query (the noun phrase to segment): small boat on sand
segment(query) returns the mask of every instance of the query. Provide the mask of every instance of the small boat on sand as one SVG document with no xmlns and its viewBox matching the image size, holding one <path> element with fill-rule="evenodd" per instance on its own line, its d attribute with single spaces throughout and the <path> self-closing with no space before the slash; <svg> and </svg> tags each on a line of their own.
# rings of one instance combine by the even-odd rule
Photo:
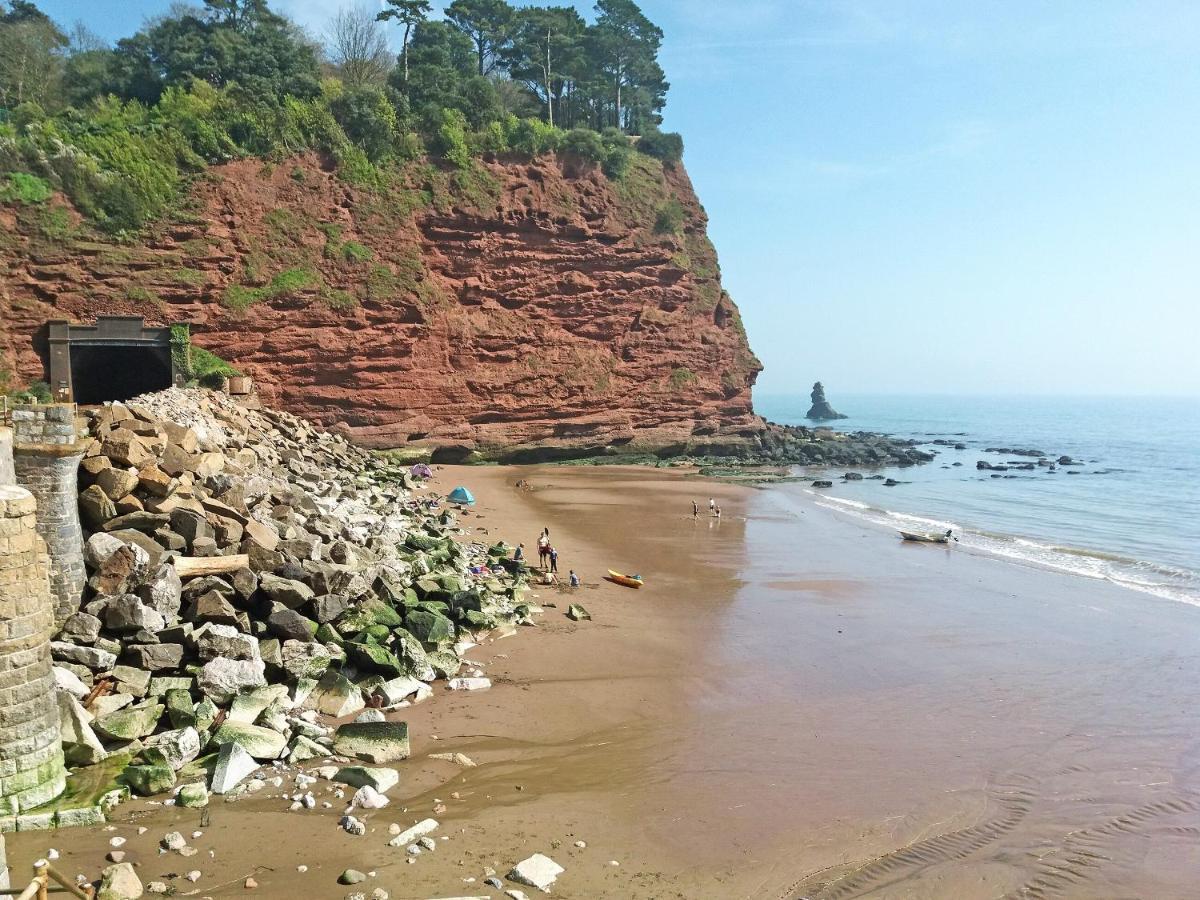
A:
<svg viewBox="0 0 1200 900">
<path fill-rule="evenodd" d="M 621 585 L 637 589 L 642 588 L 644 581 L 640 575 L 626 575 L 609 569 L 608 574 L 608 580 Z"/>
<path fill-rule="evenodd" d="M 911 532 L 903 531 L 899 532 L 903 540 L 914 542 L 929 543 L 946 544 L 952 539 L 952 531 L 948 530 L 944 533 Z"/>
</svg>

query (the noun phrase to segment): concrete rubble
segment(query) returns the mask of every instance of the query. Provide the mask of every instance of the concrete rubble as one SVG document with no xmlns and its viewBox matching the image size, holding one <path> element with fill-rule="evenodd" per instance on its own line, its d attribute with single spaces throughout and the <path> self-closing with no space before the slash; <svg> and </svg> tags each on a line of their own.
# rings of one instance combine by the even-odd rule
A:
<svg viewBox="0 0 1200 900">
<path fill-rule="evenodd" d="M 119 779 L 138 795 L 178 792 L 180 805 L 204 805 L 212 794 L 226 795 L 252 789 L 247 779 L 263 764 L 314 760 L 335 755 L 377 765 L 404 759 L 410 752 L 407 724 L 385 720 L 385 713 L 428 698 L 437 679 L 468 690 L 490 686 L 485 678 L 455 678 L 464 663 L 455 648 L 475 645 L 492 629 L 530 623 L 537 610 L 524 600 L 524 568 L 508 559 L 508 547 L 454 540 L 460 534 L 455 515 L 414 483 L 408 471 L 286 413 L 242 407 L 220 393 L 173 389 L 90 412 L 90 442 L 80 465 L 79 480 L 88 580 L 85 597 L 51 644 L 67 760 L 74 766 L 92 765 L 120 753 L 131 761 Z M 350 786 L 360 807 L 375 808 L 400 777 L 393 769 L 346 766 L 336 779 Z M 338 726 L 331 719 L 361 717 Z"/>
</svg>

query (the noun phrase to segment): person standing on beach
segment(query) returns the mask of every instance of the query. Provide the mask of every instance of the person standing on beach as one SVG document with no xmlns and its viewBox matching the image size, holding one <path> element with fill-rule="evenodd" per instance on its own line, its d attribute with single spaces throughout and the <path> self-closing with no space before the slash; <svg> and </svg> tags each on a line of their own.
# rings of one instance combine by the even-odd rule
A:
<svg viewBox="0 0 1200 900">
<path fill-rule="evenodd" d="M 719 506 L 716 506 L 714 512 L 716 518 L 720 519 L 721 515 L 721 510 Z"/>
<path fill-rule="evenodd" d="M 715 514 L 716 507 L 714 498 L 710 497 L 709 502 L 709 506 L 710 514 Z"/>
<path fill-rule="evenodd" d="M 557 566 L 558 554 L 557 550 L 551 547 L 549 550 L 550 568 L 551 572 L 557 573 Z"/>
<path fill-rule="evenodd" d="M 549 551 L 549 544 L 548 529 L 544 529 L 543 533 L 538 537 L 538 547 L 539 563 L 544 569 L 546 562 L 546 558 Z"/>
<path fill-rule="evenodd" d="M 693 512 L 693 518 L 698 518 L 698 504 L 693 498 L 692 502 Z"/>
</svg>

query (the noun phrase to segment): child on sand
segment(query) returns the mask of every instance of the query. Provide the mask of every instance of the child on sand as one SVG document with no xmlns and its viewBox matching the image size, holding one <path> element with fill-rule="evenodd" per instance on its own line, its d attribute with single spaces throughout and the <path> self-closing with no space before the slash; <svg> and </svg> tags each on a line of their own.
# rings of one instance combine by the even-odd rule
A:
<svg viewBox="0 0 1200 900">
<path fill-rule="evenodd" d="M 557 550 L 551 547 L 549 551 L 550 566 L 551 572 L 557 573 L 557 566 L 558 554 Z"/>
<path fill-rule="evenodd" d="M 522 561 L 524 558 L 524 544 L 520 542 L 514 553 L 513 557 L 514 561 Z"/>
<path fill-rule="evenodd" d="M 574 570 L 570 570 L 569 575 L 569 583 L 571 587 L 576 588 L 580 586 L 580 580 L 578 576 Z"/>
</svg>

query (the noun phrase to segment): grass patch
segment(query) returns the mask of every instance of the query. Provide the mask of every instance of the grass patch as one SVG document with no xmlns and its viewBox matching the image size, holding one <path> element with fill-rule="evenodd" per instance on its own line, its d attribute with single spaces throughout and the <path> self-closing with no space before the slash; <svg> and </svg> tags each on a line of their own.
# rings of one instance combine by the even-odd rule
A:
<svg viewBox="0 0 1200 900">
<path fill-rule="evenodd" d="M 659 208 L 653 230 L 657 234 L 668 234 L 677 235 L 681 232 L 686 216 L 686 212 L 683 206 L 676 198 L 673 197 Z"/>
<path fill-rule="evenodd" d="M 126 298 L 134 302 L 157 305 L 162 303 L 161 298 L 154 292 L 141 285 L 133 284 L 127 286 L 124 292 Z"/>
<path fill-rule="evenodd" d="M 340 253 L 341 258 L 347 261 L 356 262 L 362 262 L 371 260 L 373 256 L 372 252 L 369 248 L 362 244 L 354 241 L 347 241 L 341 246 Z"/>
<path fill-rule="evenodd" d="M 42 203 L 49 199 L 52 194 L 52 189 L 49 183 L 41 178 L 30 174 L 19 172 L 10 172 L 5 175 L 3 182 L 0 182 L 0 202 L 13 202 L 29 205 L 33 205 Z"/>
<path fill-rule="evenodd" d="M 319 285 L 322 281 L 318 275 L 310 269 L 296 268 L 286 270 L 274 276 L 268 284 L 260 287 L 249 287 L 238 284 L 229 285 L 222 301 L 226 307 L 236 311 L 242 311 L 253 305 L 293 294 L 304 289 Z"/>
<path fill-rule="evenodd" d="M 669 377 L 668 382 L 672 390 L 679 391 L 698 380 L 698 378 L 694 372 L 684 367 L 673 369 Z"/>
<path fill-rule="evenodd" d="M 168 273 L 168 276 L 172 282 L 183 285 L 197 286 L 206 282 L 207 276 L 203 271 L 192 268 L 183 267 L 175 269 Z"/>
<path fill-rule="evenodd" d="M 347 310 L 352 309 L 358 306 L 358 301 L 356 297 L 347 291 L 339 289 L 329 289 L 319 293 L 319 299 L 332 309 L 339 310 Z"/>
</svg>

